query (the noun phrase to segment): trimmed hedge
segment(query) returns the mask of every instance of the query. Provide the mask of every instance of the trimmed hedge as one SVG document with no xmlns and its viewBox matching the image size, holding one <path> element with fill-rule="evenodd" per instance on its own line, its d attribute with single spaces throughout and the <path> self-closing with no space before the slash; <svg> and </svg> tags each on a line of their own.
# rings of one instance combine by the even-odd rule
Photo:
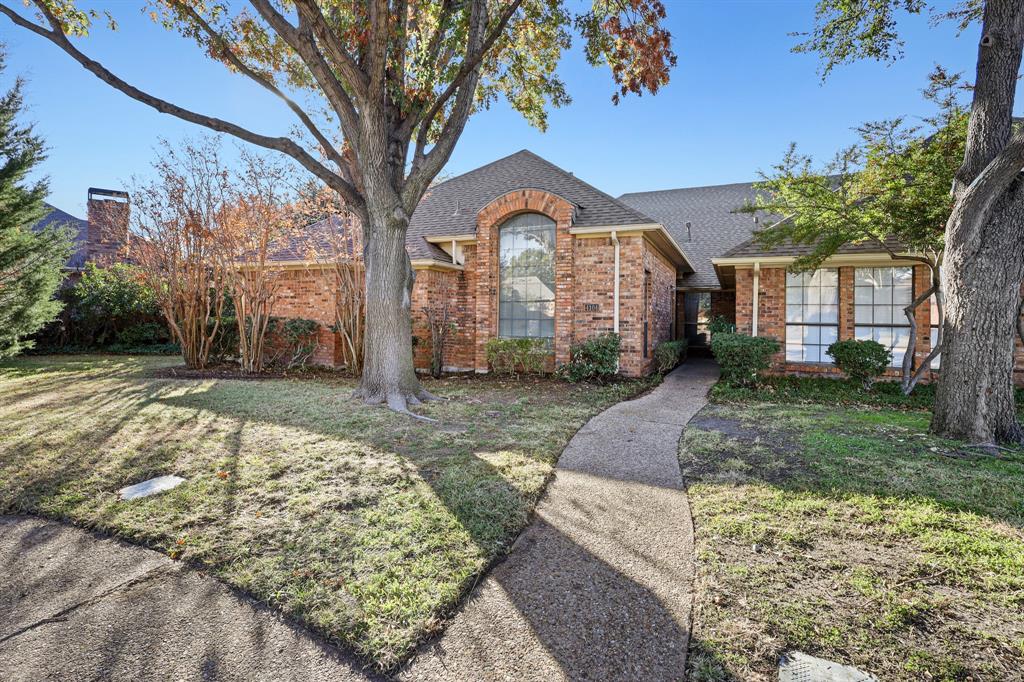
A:
<svg viewBox="0 0 1024 682">
<path fill-rule="evenodd" d="M 892 363 L 892 353 L 882 345 L 872 340 L 860 340 L 848 339 L 832 343 L 827 349 L 827 354 L 833 358 L 834 364 L 850 378 L 859 382 L 864 389 L 870 391 L 874 383 Z"/>
<path fill-rule="evenodd" d="M 531 338 L 493 338 L 487 341 L 485 347 L 488 363 L 495 372 L 514 376 L 521 373 L 534 374 L 542 372 L 546 358 L 550 354 L 547 341 L 543 339 Z"/>
<path fill-rule="evenodd" d="M 686 351 L 689 343 L 684 339 L 670 341 L 663 341 L 656 346 L 654 352 L 654 358 L 657 371 L 662 374 L 669 372 L 685 359 Z"/>
<path fill-rule="evenodd" d="M 770 367 L 771 356 L 780 350 L 780 343 L 773 338 L 761 337 L 753 337 L 736 333 L 719 333 L 712 336 L 711 349 L 720 367 L 722 380 L 735 387 L 755 387 L 760 381 L 760 373 Z"/>
<path fill-rule="evenodd" d="M 618 364 L 621 342 L 619 335 L 613 332 L 608 332 L 591 337 L 581 342 L 572 344 L 570 351 L 570 361 L 558 368 L 558 375 L 571 382 L 602 380 L 616 375 L 618 371 Z"/>
</svg>

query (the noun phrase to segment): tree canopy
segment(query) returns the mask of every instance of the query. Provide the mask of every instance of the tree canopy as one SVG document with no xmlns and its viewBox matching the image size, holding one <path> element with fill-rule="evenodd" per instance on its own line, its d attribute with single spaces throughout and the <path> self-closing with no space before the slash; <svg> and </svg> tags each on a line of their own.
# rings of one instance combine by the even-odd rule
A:
<svg viewBox="0 0 1024 682">
<path fill-rule="evenodd" d="M 668 81 L 669 70 L 675 63 L 668 32 L 660 24 L 666 13 L 661 0 L 595 0 L 589 8 L 555 0 L 251 0 L 247 3 L 152 0 L 148 8 L 153 20 L 197 43 L 208 56 L 278 96 L 295 114 L 303 137 L 272 137 L 253 132 L 237 124 L 178 106 L 128 83 L 78 49 L 70 39 L 87 35 L 98 18 L 117 26 L 108 13 L 78 8 L 73 0 L 31 0 L 35 21 L 0 3 L 0 11 L 17 24 L 52 41 L 105 82 L 160 111 L 289 155 L 341 195 L 358 213 L 365 202 L 367 163 L 397 162 L 395 185 L 404 185 L 403 208 L 410 215 L 423 192 L 446 163 L 468 117 L 503 97 L 533 125 L 545 129 L 548 109 L 572 101 L 556 68 L 574 33 L 582 37 L 588 62 L 609 67 L 615 84 L 614 101 L 630 93 L 655 92 Z M 369 154 L 399 157 L 369 159 Z"/>
<path fill-rule="evenodd" d="M 795 143 L 758 185 L 761 192 L 748 210 L 780 216 L 781 220 L 757 233 L 757 240 L 767 248 L 783 242 L 812 245 L 811 252 L 795 261 L 794 269 L 814 269 L 844 245 L 871 242 L 885 250 L 897 244 L 937 265 L 941 260 L 945 228 L 954 202 L 949 192 L 956 171 L 963 162 L 968 114 L 959 97 L 964 89 L 959 76 L 936 68 L 923 95 L 938 107 L 938 112 L 920 125 L 908 123 L 905 117 L 867 123 L 858 128 L 859 140 L 819 166 L 808 156 L 798 153 Z"/>
</svg>

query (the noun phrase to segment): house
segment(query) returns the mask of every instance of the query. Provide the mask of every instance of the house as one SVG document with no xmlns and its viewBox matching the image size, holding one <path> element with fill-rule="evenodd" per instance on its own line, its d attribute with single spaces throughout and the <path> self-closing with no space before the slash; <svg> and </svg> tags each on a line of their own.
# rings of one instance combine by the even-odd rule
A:
<svg viewBox="0 0 1024 682">
<path fill-rule="evenodd" d="M 89 188 L 87 198 L 87 219 L 83 220 L 47 203 L 48 212 L 31 228 L 36 232 L 51 226 L 64 227 L 70 231 L 74 248 L 63 269 L 67 275 L 66 282 L 74 282 L 84 269 L 87 262 L 93 262 L 99 265 L 106 265 L 127 260 L 129 256 L 129 195 L 122 191 Z"/>
<path fill-rule="evenodd" d="M 427 309 L 447 302 L 455 326 L 444 351 L 444 368 L 453 371 L 488 371 L 485 344 L 494 337 L 528 337 L 549 339 L 555 365 L 568 361 L 571 343 L 602 332 L 617 331 L 622 338 L 620 371 L 633 377 L 653 371 L 653 348 L 661 341 L 685 337 L 693 348 L 708 346 L 707 323 L 717 315 L 735 323 L 739 332 L 778 338 L 784 347 L 773 363 L 778 373 L 837 374 L 825 350 L 834 339 L 874 339 L 893 350 L 891 376 L 897 376 L 910 327 L 901 309 L 929 284 L 927 267 L 908 260 L 893 260 L 885 250 L 867 243 L 844 247 L 815 273 L 788 273 L 786 267 L 808 247 L 784 243 L 765 251 L 752 237 L 764 223 L 739 209 L 753 202 L 757 191 L 753 182 L 633 193 L 614 198 L 525 149 L 434 186 L 412 216 L 406 246 L 417 275 L 411 303 L 417 369 L 429 368 L 430 354 Z M 323 252 L 324 232 L 345 235 L 345 256 L 358 261 L 358 230 L 353 219 L 336 217 L 310 226 L 299 241 L 284 248 L 273 259 L 289 270 L 275 314 L 318 319 L 324 326 L 318 363 L 337 364 L 342 356 L 336 336 L 328 329 L 334 322 L 336 274 L 329 263 L 309 257 L 310 250 Z M 919 332 L 914 350 L 915 364 L 925 361 L 936 335 L 937 314 L 923 305 L 915 315 Z M 1018 346 L 1018 379 L 1024 379 L 1024 351 Z"/>
</svg>

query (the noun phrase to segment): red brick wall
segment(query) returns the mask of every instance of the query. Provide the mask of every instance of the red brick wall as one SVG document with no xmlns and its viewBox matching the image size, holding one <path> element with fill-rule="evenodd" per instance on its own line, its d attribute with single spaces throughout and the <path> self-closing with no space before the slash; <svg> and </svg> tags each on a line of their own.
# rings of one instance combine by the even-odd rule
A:
<svg viewBox="0 0 1024 682">
<path fill-rule="evenodd" d="M 473 276 L 472 268 L 463 271 L 422 269 L 417 271 L 412 296 L 412 314 L 413 334 L 418 340 L 414 346 L 414 362 L 417 369 L 427 371 L 430 367 L 432 348 L 432 338 L 426 308 L 432 308 L 437 315 L 442 312 L 442 302 L 448 302 L 448 320 L 455 326 L 447 335 L 443 358 L 443 366 L 447 372 L 473 370 L 475 357 L 474 345 L 475 327 L 473 317 L 474 310 L 471 280 Z M 467 266 L 470 262 L 471 250 L 467 249 Z"/>
<path fill-rule="evenodd" d="M 735 323 L 736 294 L 732 291 L 716 291 L 711 293 L 711 313 L 712 317 L 724 317 L 731 322 Z"/>
<path fill-rule="evenodd" d="M 669 260 L 645 241 L 645 267 L 652 272 L 653 284 L 651 305 L 652 309 L 650 313 L 652 322 L 652 350 L 660 342 L 673 340 L 673 322 L 676 279 L 676 268 Z"/>
<path fill-rule="evenodd" d="M 573 320 L 574 336 L 577 340 L 614 330 L 614 247 L 610 238 L 575 239 L 573 260 L 576 272 L 575 282 L 577 294 L 574 303 L 574 316 Z"/>
<path fill-rule="evenodd" d="M 533 189 L 510 192 L 492 202 L 477 214 L 477 244 L 464 246 L 465 263 L 462 270 L 430 268 L 418 270 L 411 301 L 413 335 L 418 338 L 414 351 L 416 369 L 429 370 L 431 337 L 425 308 L 445 299 L 452 303 L 451 318 L 456 325 L 446 344 L 444 363 L 446 369 L 488 371 L 485 343 L 497 333 L 498 257 L 498 230 L 504 221 L 522 212 L 538 212 L 555 220 L 555 331 L 552 366 L 568 361 L 572 342 L 614 329 L 614 247 L 609 237 L 579 239 L 569 233 L 576 207 L 556 195 Z M 676 274 L 675 266 L 641 236 L 620 237 L 620 331 L 622 342 L 621 368 L 624 374 L 637 375 L 649 372 L 653 365 L 653 349 L 660 341 L 672 338 Z M 334 287 L 328 276 L 318 271 L 297 270 L 288 272 L 276 316 L 305 317 L 332 324 L 334 313 Z M 326 332 L 322 339 L 324 347 L 315 359 L 328 365 L 339 348 L 332 333 Z M 644 310 L 644 270 L 650 272 L 650 298 Z M 643 320 L 648 319 L 648 358 L 643 357 Z M 728 308 L 727 297 L 720 305 Z"/>
<path fill-rule="evenodd" d="M 319 339 L 320 347 L 311 359 L 312 364 L 325 365 L 336 365 L 340 360 L 340 348 L 337 343 L 335 333 L 328 328 L 335 322 L 335 293 L 337 289 L 336 275 L 328 268 L 290 269 L 281 272 L 281 286 L 277 300 L 271 314 L 278 317 L 313 319 L 320 323 Z"/>
<path fill-rule="evenodd" d="M 86 259 L 102 267 L 106 267 L 126 260 L 129 255 L 129 216 L 130 206 L 127 202 L 110 199 L 89 199 L 87 203 L 87 228 Z"/>
</svg>

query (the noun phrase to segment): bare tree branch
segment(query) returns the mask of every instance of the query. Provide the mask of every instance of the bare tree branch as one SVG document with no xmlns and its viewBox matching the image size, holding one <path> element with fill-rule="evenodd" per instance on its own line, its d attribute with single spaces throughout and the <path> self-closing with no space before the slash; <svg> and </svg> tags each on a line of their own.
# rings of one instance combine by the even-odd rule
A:
<svg viewBox="0 0 1024 682">
<path fill-rule="evenodd" d="M 248 0 L 271 27 L 303 60 L 338 116 L 344 137 L 352 144 L 357 143 L 359 127 L 359 115 L 351 98 L 328 64 L 316 45 L 314 36 L 306 25 L 303 31 L 293 25 L 273 7 L 269 0 Z M 303 20 L 300 13 L 300 25 Z"/>
<path fill-rule="evenodd" d="M 231 63 L 237 70 L 281 99 L 290 108 L 323 148 L 324 152 L 343 172 L 347 172 L 347 165 L 342 156 L 338 153 L 333 144 L 319 129 L 304 110 L 299 105 L 276 86 L 273 82 L 256 72 L 241 60 L 230 47 L 227 40 L 218 32 L 190 5 L 179 0 L 172 0 L 173 4 L 190 17 L 208 36 L 218 47 L 220 55 Z"/>
<path fill-rule="evenodd" d="M 101 64 L 83 54 L 68 40 L 59 21 L 41 1 L 32 0 L 50 24 L 49 30 L 26 19 L 6 5 L 0 3 L 0 12 L 8 17 L 15 24 L 45 38 L 56 45 L 100 79 L 128 96 L 161 112 L 218 132 L 227 133 L 252 144 L 284 153 L 294 159 L 305 168 L 348 199 L 361 204 L 362 200 L 353 186 L 342 177 L 325 166 L 294 141 L 285 137 L 273 137 L 255 133 L 236 124 L 214 117 L 198 113 L 178 106 L 138 89 L 114 74 Z"/>
</svg>

